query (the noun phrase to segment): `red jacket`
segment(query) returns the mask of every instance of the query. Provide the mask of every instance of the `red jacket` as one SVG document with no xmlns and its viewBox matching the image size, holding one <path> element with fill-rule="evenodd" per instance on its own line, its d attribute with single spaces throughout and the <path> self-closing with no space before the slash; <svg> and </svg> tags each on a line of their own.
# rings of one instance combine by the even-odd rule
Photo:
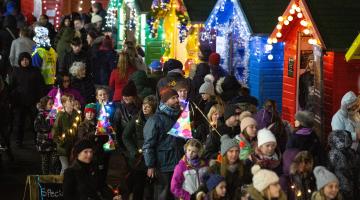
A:
<svg viewBox="0 0 360 200">
<path fill-rule="evenodd" d="M 135 72 L 136 70 L 137 69 L 131 66 L 127 68 L 126 74 L 124 78 L 120 79 L 119 71 L 117 68 L 112 70 L 109 81 L 109 86 L 113 91 L 114 89 L 113 101 L 121 101 L 122 99 L 122 91 L 125 86 L 126 85 L 131 74 Z"/>
</svg>

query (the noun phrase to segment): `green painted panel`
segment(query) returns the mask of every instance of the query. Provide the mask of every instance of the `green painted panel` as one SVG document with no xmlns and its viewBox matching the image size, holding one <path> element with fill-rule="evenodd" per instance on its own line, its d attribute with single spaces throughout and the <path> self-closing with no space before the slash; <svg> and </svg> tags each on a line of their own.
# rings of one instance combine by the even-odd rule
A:
<svg viewBox="0 0 360 200">
<path fill-rule="evenodd" d="M 164 53 L 163 40 L 164 28 L 163 30 L 162 22 L 161 22 L 158 29 L 158 37 L 156 38 L 152 38 L 151 35 L 150 31 L 148 26 L 147 25 L 146 32 L 146 36 L 145 57 L 145 61 L 148 66 L 153 60 L 159 60 Z"/>
</svg>

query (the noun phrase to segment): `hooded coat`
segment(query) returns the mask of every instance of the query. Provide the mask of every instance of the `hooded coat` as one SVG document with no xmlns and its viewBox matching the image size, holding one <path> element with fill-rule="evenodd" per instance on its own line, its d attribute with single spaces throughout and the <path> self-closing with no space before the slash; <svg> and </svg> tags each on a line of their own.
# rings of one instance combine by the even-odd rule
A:
<svg viewBox="0 0 360 200">
<path fill-rule="evenodd" d="M 351 134 L 352 140 L 355 141 L 356 139 L 356 134 L 355 130 L 356 124 L 354 121 L 349 118 L 349 114 L 347 110 L 347 107 L 356 101 L 357 98 L 353 91 L 348 91 L 343 97 L 341 101 L 341 106 L 340 108 L 334 115 L 331 122 L 332 130 L 345 130 L 350 132 Z"/>
<path fill-rule="evenodd" d="M 360 170 L 359 156 L 356 153 L 351 147 L 352 143 L 352 138 L 351 140 L 350 132 L 346 131 L 334 131 L 330 133 L 328 143 L 331 149 L 329 152 L 329 169 L 335 173 L 339 180 L 340 184 L 340 191 L 343 197 L 350 200 L 354 198 L 359 195 L 359 188 L 360 178 L 359 174 Z"/>
</svg>

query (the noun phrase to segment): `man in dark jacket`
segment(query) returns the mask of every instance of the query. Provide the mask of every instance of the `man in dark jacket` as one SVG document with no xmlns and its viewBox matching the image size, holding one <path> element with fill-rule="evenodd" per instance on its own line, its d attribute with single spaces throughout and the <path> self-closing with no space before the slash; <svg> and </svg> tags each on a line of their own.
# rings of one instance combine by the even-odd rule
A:
<svg viewBox="0 0 360 200">
<path fill-rule="evenodd" d="M 148 169 L 147 172 L 147 176 L 151 178 L 156 177 L 155 184 L 154 199 L 174 199 L 170 191 L 170 183 L 174 169 L 183 154 L 183 148 L 184 140 L 180 139 L 168 134 L 167 133 L 175 123 L 180 113 L 180 107 L 177 92 L 169 87 L 165 87 L 160 91 L 161 101 L 157 111 L 154 115 L 149 118 L 144 127 L 144 143 L 143 148 L 145 164 Z"/>
<path fill-rule="evenodd" d="M 86 51 L 85 53 L 82 49 L 82 42 L 80 38 L 78 37 L 76 37 L 72 39 L 71 44 L 71 51 L 65 52 L 64 57 L 60 60 L 59 61 L 59 73 L 69 73 L 69 69 L 74 62 L 82 62 L 86 64 L 87 69 L 86 70 L 88 75 L 90 72 L 89 66 L 86 62 L 87 60 Z"/>
<path fill-rule="evenodd" d="M 19 55 L 19 68 L 14 68 L 14 70 L 10 77 L 11 102 L 12 102 L 14 109 L 14 121 L 13 123 L 14 127 L 13 131 L 17 137 L 17 145 L 21 147 L 24 135 L 24 128 L 26 116 L 30 115 L 31 123 L 34 121 L 36 113 L 36 109 L 35 105 L 44 94 L 44 88 L 45 86 L 44 81 L 39 69 L 35 68 L 31 66 L 31 56 L 28 52 L 24 52 Z M 36 137 L 34 134 L 34 141 Z"/>
</svg>

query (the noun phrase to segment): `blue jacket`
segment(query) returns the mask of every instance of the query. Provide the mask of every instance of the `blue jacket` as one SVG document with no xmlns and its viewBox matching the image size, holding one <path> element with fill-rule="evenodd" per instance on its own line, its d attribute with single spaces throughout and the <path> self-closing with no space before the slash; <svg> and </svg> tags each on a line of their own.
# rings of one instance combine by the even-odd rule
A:
<svg viewBox="0 0 360 200">
<path fill-rule="evenodd" d="M 183 150 L 183 146 L 186 140 L 172 136 L 166 133 L 172 128 L 179 116 L 179 111 L 170 108 L 161 103 L 158 109 L 155 114 L 148 119 L 145 125 L 144 130 L 144 143 L 143 148 L 145 163 L 148 168 L 155 168 L 163 172 L 172 172 L 184 153 Z"/>
</svg>

